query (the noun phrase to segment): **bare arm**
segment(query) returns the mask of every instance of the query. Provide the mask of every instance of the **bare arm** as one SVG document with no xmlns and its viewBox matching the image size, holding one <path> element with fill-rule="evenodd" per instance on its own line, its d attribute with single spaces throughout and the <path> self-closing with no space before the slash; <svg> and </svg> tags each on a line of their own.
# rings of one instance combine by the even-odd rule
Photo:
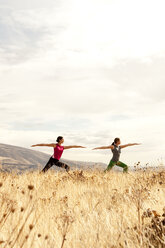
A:
<svg viewBox="0 0 165 248">
<path fill-rule="evenodd" d="M 122 148 L 125 148 L 130 146 L 141 145 L 140 143 L 132 143 L 128 144 L 119 146 Z"/>
<path fill-rule="evenodd" d="M 85 148 L 87 147 L 79 146 L 64 146 L 64 150 L 65 149 L 78 148 Z"/>
<path fill-rule="evenodd" d="M 104 149 L 114 149 L 114 146 L 113 145 L 109 145 L 111 146 L 99 147 L 94 148 L 91 150 Z"/>
<path fill-rule="evenodd" d="M 52 143 L 53 144 L 39 144 L 33 145 L 30 147 L 42 146 L 55 147 L 56 147 L 56 144 Z"/>
</svg>

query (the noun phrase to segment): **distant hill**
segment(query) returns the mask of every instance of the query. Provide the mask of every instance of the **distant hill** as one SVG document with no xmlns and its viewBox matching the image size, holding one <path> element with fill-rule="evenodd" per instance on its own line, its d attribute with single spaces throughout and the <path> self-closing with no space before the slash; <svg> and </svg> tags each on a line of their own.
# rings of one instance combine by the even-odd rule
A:
<svg viewBox="0 0 165 248">
<path fill-rule="evenodd" d="M 49 154 L 44 153 L 21 147 L 9 145 L 7 144 L 0 144 L 0 166 L 1 170 L 5 171 L 9 171 L 16 170 L 22 172 L 20 171 L 34 170 L 43 168 L 50 156 Z M 102 169 L 106 167 L 107 166 L 103 163 L 87 162 L 78 161 L 66 160 L 62 159 L 61 161 L 63 161 L 69 164 L 73 169 L 78 168 L 86 169 L 89 168 L 98 168 Z M 54 169 L 59 170 L 59 168 L 55 166 L 53 166 Z"/>
</svg>

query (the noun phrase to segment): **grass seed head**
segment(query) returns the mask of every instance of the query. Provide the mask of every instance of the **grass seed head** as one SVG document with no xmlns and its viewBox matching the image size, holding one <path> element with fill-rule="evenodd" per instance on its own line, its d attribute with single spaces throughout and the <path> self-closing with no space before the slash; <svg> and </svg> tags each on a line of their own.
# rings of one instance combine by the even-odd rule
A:
<svg viewBox="0 0 165 248">
<path fill-rule="evenodd" d="M 25 211 L 24 210 L 23 206 L 22 208 L 21 206 L 21 212 Z"/>
<path fill-rule="evenodd" d="M 28 185 L 28 189 L 30 190 L 33 190 L 34 188 L 34 186 L 32 185 Z"/>
<path fill-rule="evenodd" d="M 31 230 L 32 230 L 34 226 L 31 224 L 29 226 L 30 231 Z"/>
<path fill-rule="evenodd" d="M 14 213 L 15 211 L 15 209 L 13 208 L 11 208 L 11 212 Z"/>
<path fill-rule="evenodd" d="M 6 214 L 7 213 L 3 214 L 3 218 L 4 218 L 8 215 Z"/>
</svg>

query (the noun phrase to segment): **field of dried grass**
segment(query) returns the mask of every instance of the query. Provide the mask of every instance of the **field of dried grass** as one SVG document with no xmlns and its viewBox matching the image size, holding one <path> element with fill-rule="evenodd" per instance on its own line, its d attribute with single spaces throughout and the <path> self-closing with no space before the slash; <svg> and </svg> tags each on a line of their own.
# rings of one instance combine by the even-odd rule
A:
<svg viewBox="0 0 165 248">
<path fill-rule="evenodd" d="M 165 247 L 165 171 L 159 171 L 155 172 L 147 170 L 145 171 L 138 171 L 125 174 L 114 172 L 105 173 L 98 171 L 73 171 L 68 174 L 65 172 L 58 172 L 50 171 L 45 174 L 40 174 L 36 172 L 19 175 L 14 174 L 0 173 L 0 247 L 5 248 L 30 248 L 109 248 L 128 247 L 132 248 L 141 247 Z"/>
</svg>

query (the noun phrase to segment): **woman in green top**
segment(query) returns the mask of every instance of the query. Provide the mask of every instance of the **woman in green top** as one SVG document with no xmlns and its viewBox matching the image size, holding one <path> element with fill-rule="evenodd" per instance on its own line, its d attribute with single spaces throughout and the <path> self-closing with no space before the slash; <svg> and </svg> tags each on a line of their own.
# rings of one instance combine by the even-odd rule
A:
<svg viewBox="0 0 165 248">
<path fill-rule="evenodd" d="M 112 144 L 112 145 L 104 147 L 98 147 L 93 149 L 93 150 L 102 149 L 111 149 L 111 150 L 113 154 L 113 156 L 106 170 L 104 171 L 107 171 L 111 170 L 114 165 L 116 165 L 123 168 L 123 172 L 127 172 L 128 170 L 128 166 L 120 161 L 119 160 L 121 152 L 121 149 L 124 148 L 131 146 L 137 145 L 141 145 L 138 143 L 134 143 L 123 145 L 119 145 L 121 144 L 120 139 L 120 138 L 115 138 L 113 143 Z"/>
</svg>

